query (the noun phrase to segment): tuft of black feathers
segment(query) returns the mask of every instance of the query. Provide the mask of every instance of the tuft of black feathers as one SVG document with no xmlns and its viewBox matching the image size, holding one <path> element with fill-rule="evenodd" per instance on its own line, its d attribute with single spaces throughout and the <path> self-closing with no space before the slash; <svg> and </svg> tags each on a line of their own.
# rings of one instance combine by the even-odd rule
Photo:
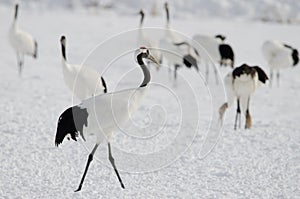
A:
<svg viewBox="0 0 300 199">
<path fill-rule="evenodd" d="M 246 64 L 243 64 L 239 67 L 237 67 L 233 70 L 232 75 L 233 73 L 233 78 L 239 77 L 244 74 L 251 75 L 253 78 L 256 72 L 256 70 L 252 67 Z"/>
<path fill-rule="evenodd" d="M 263 83 L 267 83 L 265 82 L 269 79 L 266 73 L 258 66 L 254 66 L 253 68 L 255 68 L 256 72 L 257 72 L 259 81 L 261 81 Z"/>
<path fill-rule="evenodd" d="M 88 125 L 87 119 L 88 117 L 88 113 L 86 109 L 85 108 L 81 108 L 78 106 L 74 106 L 65 110 L 60 116 L 58 121 L 56 134 L 55 141 L 55 145 L 57 146 L 62 143 L 64 139 L 67 134 L 70 134 L 72 139 L 77 142 L 78 133 L 78 131 L 84 140 L 85 140 L 84 136 L 83 135 L 83 127 Z"/>
<path fill-rule="evenodd" d="M 258 80 L 264 83 L 269 79 L 265 72 L 258 66 L 250 66 L 246 64 L 242 64 L 240 67 L 236 67 L 232 72 L 233 78 L 238 77 L 243 74 L 251 75 L 252 77 L 253 78 L 256 72 L 258 75 Z"/>
<path fill-rule="evenodd" d="M 231 60 L 232 64 L 231 65 L 233 68 L 234 64 L 234 54 L 233 50 L 230 45 L 226 44 L 220 44 L 219 47 L 219 51 L 221 56 L 221 60 L 225 60 L 224 61 L 228 59 Z"/>
<path fill-rule="evenodd" d="M 197 71 L 199 70 L 198 67 L 197 61 L 193 56 L 189 55 L 185 55 L 183 58 L 183 62 L 186 67 L 191 68 L 193 66 L 195 67 Z"/>
</svg>

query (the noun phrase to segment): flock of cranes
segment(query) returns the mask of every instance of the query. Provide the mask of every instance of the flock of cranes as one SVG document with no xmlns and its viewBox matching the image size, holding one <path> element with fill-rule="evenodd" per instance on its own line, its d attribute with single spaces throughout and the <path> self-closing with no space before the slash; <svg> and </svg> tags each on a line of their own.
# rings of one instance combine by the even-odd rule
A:
<svg viewBox="0 0 300 199">
<path fill-rule="evenodd" d="M 236 99 L 237 105 L 236 116 L 234 125 L 234 129 L 241 125 L 241 111 L 245 116 L 245 128 L 251 128 L 251 117 L 249 108 L 251 96 L 256 90 L 260 84 L 264 84 L 269 78 L 262 68 L 245 64 L 235 68 L 235 59 L 234 52 L 231 46 L 225 42 L 225 36 L 219 34 L 215 36 L 197 34 L 193 36 L 193 41 L 201 45 L 194 45 L 188 42 L 183 38 L 171 29 L 170 20 L 170 13 L 168 3 L 164 3 L 164 8 L 166 15 L 166 21 L 165 36 L 159 41 L 155 41 L 149 40 L 143 31 L 142 27 L 144 22 L 145 14 L 142 9 L 139 13 L 140 17 L 139 32 L 137 45 L 141 47 L 135 53 L 137 62 L 143 74 L 143 80 L 141 84 L 133 89 L 128 89 L 116 92 L 109 92 L 105 82 L 105 78 L 100 75 L 99 72 L 87 66 L 79 65 L 72 65 L 67 62 L 66 47 L 66 37 L 62 35 L 60 39 L 62 58 L 62 70 L 65 83 L 71 91 L 82 103 L 68 108 L 58 118 L 55 140 L 56 147 L 63 142 L 64 138 L 71 138 L 76 141 L 79 134 L 85 141 L 85 136 L 90 133 L 96 133 L 96 138 L 95 145 L 88 157 L 87 163 L 77 191 L 81 190 L 85 178 L 90 164 L 97 149 L 99 144 L 106 141 L 108 146 L 108 158 L 123 189 L 125 187 L 119 174 L 111 151 L 110 140 L 112 133 L 118 130 L 118 125 L 123 125 L 138 108 L 146 93 L 151 77 L 147 64 L 153 63 L 159 66 L 164 58 L 168 63 L 169 68 L 174 67 L 174 79 L 176 82 L 177 69 L 182 66 L 190 68 L 194 67 L 197 73 L 199 70 L 199 63 L 202 62 L 206 67 L 206 81 L 208 81 L 209 75 L 209 69 L 212 68 L 211 63 L 232 67 L 234 69 L 224 77 L 224 82 L 227 94 L 227 101 L 219 108 L 220 120 L 222 121 L 226 109 L 231 106 Z M 278 83 L 279 85 L 279 70 L 292 66 L 298 65 L 299 59 L 298 51 L 289 45 L 275 41 L 266 41 L 262 47 L 263 54 L 270 68 L 270 86 L 273 78 L 273 71 L 276 70 Z M 19 70 L 19 75 L 21 75 L 24 62 L 24 56 L 27 55 L 37 58 L 38 50 L 38 44 L 30 34 L 19 29 L 17 23 L 19 6 L 16 4 L 14 18 L 9 32 L 9 36 L 11 44 L 16 53 Z M 165 53 L 165 51 L 154 50 L 152 54 L 147 47 L 155 49 L 161 49 L 171 51 L 176 53 Z M 218 83 L 217 70 L 213 65 L 216 77 L 216 83 Z M 131 103 L 128 104 L 129 97 Z M 102 126 L 100 130 L 98 125 Z"/>
</svg>

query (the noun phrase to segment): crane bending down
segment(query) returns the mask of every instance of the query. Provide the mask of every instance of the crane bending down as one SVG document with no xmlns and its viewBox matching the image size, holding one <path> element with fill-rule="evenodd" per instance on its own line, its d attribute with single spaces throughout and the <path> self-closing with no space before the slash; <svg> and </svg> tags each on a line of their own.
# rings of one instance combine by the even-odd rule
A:
<svg viewBox="0 0 300 199">
<path fill-rule="evenodd" d="M 224 81 L 227 94 L 227 101 L 220 107 L 219 112 L 221 121 L 223 120 L 223 116 L 227 108 L 233 104 L 235 97 L 237 100 L 237 110 L 235 120 L 234 129 L 236 130 L 238 121 L 239 122 L 239 128 L 241 124 L 241 107 L 244 114 L 246 118 L 245 128 L 247 129 L 251 127 L 252 123 L 249 107 L 251 95 L 255 92 L 258 87 L 260 83 L 266 83 L 268 77 L 264 71 L 260 67 L 256 66 L 249 66 L 246 64 L 244 64 L 239 67 L 235 68 L 233 71 L 226 76 Z"/>
<path fill-rule="evenodd" d="M 29 55 L 33 57 L 33 58 L 37 58 L 37 53 L 38 45 L 35 39 L 28 33 L 18 28 L 17 22 L 19 6 L 17 3 L 15 6 L 15 10 L 14 19 L 9 31 L 9 39 L 12 46 L 17 56 L 18 66 L 19 75 L 21 76 L 24 62 L 24 55 Z"/>
<path fill-rule="evenodd" d="M 299 54 L 297 50 L 291 46 L 277 41 L 266 41 L 263 43 L 262 50 L 263 54 L 270 68 L 270 87 L 272 86 L 273 76 L 273 71 L 277 71 L 277 84 L 279 87 L 280 70 L 287 68 L 291 66 L 295 66 L 298 64 L 299 60 Z"/>
<path fill-rule="evenodd" d="M 90 164 L 97 149 L 100 143 L 106 140 L 108 144 L 109 160 L 114 169 L 122 188 L 125 188 L 117 169 L 111 152 L 111 148 L 109 140 L 113 132 L 118 130 L 129 118 L 132 113 L 139 107 L 140 102 L 145 96 L 151 76 L 149 71 L 143 59 L 147 59 L 157 64 L 158 64 L 154 57 L 150 54 L 148 49 L 142 46 L 137 52 L 137 61 L 142 70 L 144 77 L 143 81 L 138 88 L 124 90 L 116 92 L 102 94 L 85 100 L 80 104 L 69 108 L 60 115 L 57 126 L 57 130 L 55 140 L 55 145 L 57 146 L 62 143 L 65 137 L 70 134 L 71 138 L 77 142 L 78 132 L 85 141 L 84 133 L 96 133 L 97 140 L 95 145 L 88 157 L 88 160 L 84 172 L 77 190 L 75 191 L 80 191 L 81 189 Z"/>
<path fill-rule="evenodd" d="M 202 61 L 206 68 L 206 81 L 208 81 L 209 75 L 209 68 L 211 67 L 212 63 L 215 64 L 220 64 L 220 66 L 225 66 L 230 65 L 233 69 L 234 65 L 234 53 L 232 47 L 228 44 L 224 43 L 224 42 L 226 38 L 224 35 L 219 34 L 213 37 L 213 36 L 204 35 L 200 34 L 197 34 L 193 36 L 193 40 L 199 44 L 201 45 L 196 45 L 196 47 L 201 57 Z M 217 68 L 213 65 L 215 76 L 216 82 L 218 85 L 218 77 Z"/>
<path fill-rule="evenodd" d="M 65 83 L 71 91 L 76 97 L 82 101 L 90 97 L 98 95 L 107 92 L 106 83 L 103 77 L 95 70 L 86 66 L 69 64 L 67 63 L 66 52 L 66 37 L 63 35 L 60 40 L 62 53 L 62 62 L 63 74 Z M 78 82 L 76 85 L 76 81 Z"/>
</svg>

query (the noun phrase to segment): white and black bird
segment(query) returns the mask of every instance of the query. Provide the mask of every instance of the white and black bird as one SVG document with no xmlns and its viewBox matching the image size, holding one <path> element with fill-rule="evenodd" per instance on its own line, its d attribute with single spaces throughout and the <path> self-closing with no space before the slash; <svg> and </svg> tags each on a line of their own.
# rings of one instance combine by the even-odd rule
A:
<svg viewBox="0 0 300 199">
<path fill-rule="evenodd" d="M 251 127 L 252 123 L 251 117 L 249 109 L 251 96 L 256 90 L 261 83 L 265 84 L 268 79 L 268 77 L 264 71 L 260 67 L 256 66 L 251 66 L 244 64 L 236 68 L 225 77 L 224 82 L 226 90 L 227 96 L 227 101 L 220 107 L 219 112 L 221 121 L 223 120 L 223 116 L 227 108 L 233 104 L 235 99 L 237 100 L 237 109 L 234 127 L 236 130 L 239 121 L 239 128 L 241 124 L 241 110 L 244 114 L 246 119 L 245 128 L 247 129 Z"/>
<path fill-rule="evenodd" d="M 198 61 L 200 58 L 200 56 L 198 52 L 190 43 L 186 42 L 182 42 L 178 43 L 174 43 L 174 45 L 179 47 L 181 46 L 185 46 L 186 50 L 185 54 L 183 51 L 183 57 L 181 60 L 183 64 L 184 65 L 188 68 L 190 69 L 193 67 L 195 68 L 196 72 L 199 72 Z M 178 64 L 174 66 L 174 76 L 175 80 L 177 76 L 177 72 L 178 68 L 182 66 Z"/>
<path fill-rule="evenodd" d="M 24 62 L 24 56 L 27 55 L 34 57 L 32 58 L 37 58 L 38 49 L 38 45 L 35 39 L 28 33 L 24 31 L 23 31 L 19 28 L 17 23 L 19 6 L 20 5 L 16 4 L 15 7 L 14 19 L 9 31 L 9 39 L 12 46 L 16 54 L 18 63 L 19 71 L 19 75 L 23 74 L 22 73 L 23 66 Z"/>
<path fill-rule="evenodd" d="M 191 66 L 194 66 L 198 72 L 198 64 L 197 64 L 199 57 L 200 59 L 199 54 L 197 50 L 184 38 L 183 37 L 172 30 L 170 24 L 170 17 L 169 6 L 167 2 L 164 4 L 164 8 L 166 13 L 166 25 L 164 38 L 161 39 L 160 43 L 160 47 L 163 51 L 163 56 L 167 59 L 169 67 L 170 70 L 173 66 L 174 68 L 174 79 L 176 79 L 177 75 L 177 69 L 183 65 L 183 64 L 189 68 L 191 68 Z"/>
<path fill-rule="evenodd" d="M 229 67 L 234 68 L 234 59 L 235 61 L 234 53 L 232 47 L 228 44 L 225 43 L 225 37 L 222 35 L 216 35 L 215 38 L 217 38 L 221 39 L 222 43 L 220 44 L 219 45 L 219 51 L 221 59 L 220 60 L 220 66 L 231 66 Z"/>
<path fill-rule="evenodd" d="M 219 34 L 215 36 L 211 36 L 199 34 L 197 34 L 193 36 L 193 40 L 197 42 L 198 45 L 195 45 L 196 49 L 197 49 L 206 68 L 206 81 L 208 81 L 209 75 L 209 68 L 211 67 L 211 63 L 216 64 L 220 64 L 220 66 L 225 66 L 230 65 L 233 69 L 234 65 L 234 53 L 232 47 L 228 44 L 224 43 L 224 42 L 226 38 L 224 35 Z M 218 83 L 218 79 L 217 70 L 215 66 L 214 68 L 215 75 L 216 81 L 216 83 Z"/>
<path fill-rule="evenodd" d="M 64 80 L 66 84 L 71 91 L 79 100 L 83 100 L 96 95 L 103 94 L 101 93 L 106 93 L 107 91 L 106 83 L 104 79 L 99 73 L 99 72 L 92 68 L 86 66 L 69 64 L 67 63 L 66 52 L 66 38 L 65 36 L 61 36 L 60 43 L 61 43 L 62 57 L 62 68 L 63 72 Z"/>
<path fill-rule="evenodd" d="M 272 86 L 273 76 L 273 71 L 277 72 L 276 77 L 277 75 L 277 85 L 279 85 L 280 72 L 279 71 L 286 68 L 297 65 L 299 61 L 299 55 L 297 49 L 296 49 L 289 45 L 276 41 L 266 41 L 263 43 L 262 50 L 263 54 L 269 66 L 270 70 L 270 86 Z"/>
<path fill-rule="evenodd" d="M 147 47 L 152 49 L 151 52 L 154 58 L 161 63 L 162 63 L 162 56 L 161 51 L 157 48 L 159 48 L 159 40 L 151 39 L 147 36 L 144 29 L 143 30 L 143 25 L 145 17 L 145 14 L 143 10 L 141 9 L 139 13 L 140 17 L 141 16 L 139 25 L 139 29 L 138 42 L 137 41 L 138 46 L 147 46 Z"/>
<path fill-rule="evenodd" d="M 71 107 L 66 110 L 60 115 L 57 126 L 57 130 L 55 140 L 55 145 L 57 146 L 62 143 L 65 137 L 70 135 L 72 139 L 76 141 L 79 133 L 84 140 L 86 135 L 92 133 L 96 134 L 97 140 L 93 149 L 89 155 L 85 170 L 77 190 L 75 191 L 81 191 L 82 186 L 90 164 L 93 159 L 93 156 L 100 144 L 105 141 L 108 145 L 109 153 L 109 160 L 113 167 L 120 183 L 123 189 L 124 185 L 116 167 L 111 153 L 111 149 L 109 140 L 113 132 L 118 131 L 120 127 L 127 121 L 132 113 L 138 108 L 141 101 L 145 95 L 151 78 L 150 73 L 144 61 L 145 58 L 157 64 L 158 63 L 146 47 L 142 47 L 136 51 L 136 55 L 137 61 L 143 73 L 143 80 L 139 87 L 131 89 L 128 89 L 116 92 L 101 94 L 83 101 L 81 104 Z"/>
</svg>

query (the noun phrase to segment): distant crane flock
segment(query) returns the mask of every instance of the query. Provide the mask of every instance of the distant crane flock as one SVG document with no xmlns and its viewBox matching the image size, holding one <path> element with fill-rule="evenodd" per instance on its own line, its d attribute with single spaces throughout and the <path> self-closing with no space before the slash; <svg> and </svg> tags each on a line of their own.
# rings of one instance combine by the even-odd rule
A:
<svg viewBox="0 0 300 199">
<path fill-rule="evenodd" d="M 55 138 L 55 146 L 60 145 L 66 137 L 71 137 L 75 142 L 79 136 L 84 140 L 87 135 L 92 133 L 96 134 L 95 146 L 89 154 L 85 169 L 79 185 L 76 191 L 81 191 L 89 166 L 98 147 L 102 142 L 106 142 L 108 147 L 108 158 L 115 172 L 121 187 L 125 188 L 124 184 L 121 178 L 112 155 L 110 141 L 111 135 L 118 130 L 118 125 L 123 125 L 138 108 L 148 90 L 148 86 L 151 79 L 151 75 L 147 65 L 152 63 L 158 66 L 164 61 L 168 62 L 169 72 L 174 67 L 174 82 L 177 78 L 177 69 L 182 66 L 189 68 L 195 68 L 196 73 L 200 71 L 200 61 L 206 67 L 205 74 L 207 83 L 209 78 L 209 70 L 212 66 L 211 63 L 222 66 L 229 66 L 233 69 L 225 76 L 224 80 L 227 96 L 227 101 L 218 109 L 221 122 L 226 111 L 236 101 L 237 105 L 234 130 L 241 126 L 241 113 L 245 114 L 245 129 L 251 128 L 252 122 L 250 111 L 250 100 L 252 95 L 261 84 L 265 84 L 269 78 L 262 68 L 258 66 L 250 66 L 245 63 L 240 66 L 236 67 L 235 62 L 235 55 L 232 47 L 225 42 L 226 37 L 220 34 L 212 35 L 194 34 L 192 41 L 188 41 L 172 29 L 170 23 L 170 10 L 168 2 L 164 3 L 164 9 L 166 16 L 165 36 L 159 40 L 150 40 L 144 31 L 143 27 L 145 16 L 145 12 L 141 9 L 139 12 L 140 18 L 137 42 L 136 60 L 143 74 L 143 80 L 141 84 L 133 89 L 129 89 L 116 92 L 109 92 L 104 77 L 96 70 L 87 66 L 70 64 L 67 62 L 66 47 L 67 39 L 63 34 L 60 39 L 62 59 L 62 72 L 65 83 L 72 93 L 81 103 L 77 105 L 69 107 L 59 116 Z M 270 69 L 270 86 L 272 85 L 273 75 L 273 71 L 277 71 L 277 83 L 279 86 L 279 70 L 297 65 L 299 61 L 299 55 L 297 50 L 290 45 L 282 42 L 268 40 L 262 44 L 262 53 L 266 60 Z M 14 9 L 14 18 L 9 31 L 9 40 L 16 54 L 19 74 L 21 76 L 24 63 L 24 56 L 27 55 L 37 58 L 38 52 L 38 43 L 30 34 L 19 29 L 17 22 L 18 17 L 19 5 L 17 3 Z M 217 68 L 214 69 L 217 84 L 218 80 Z M 128 98 L 132 103 L 128 104 Z M 98 125 L 102 126 L 100 131 Z"/>
</svg>

